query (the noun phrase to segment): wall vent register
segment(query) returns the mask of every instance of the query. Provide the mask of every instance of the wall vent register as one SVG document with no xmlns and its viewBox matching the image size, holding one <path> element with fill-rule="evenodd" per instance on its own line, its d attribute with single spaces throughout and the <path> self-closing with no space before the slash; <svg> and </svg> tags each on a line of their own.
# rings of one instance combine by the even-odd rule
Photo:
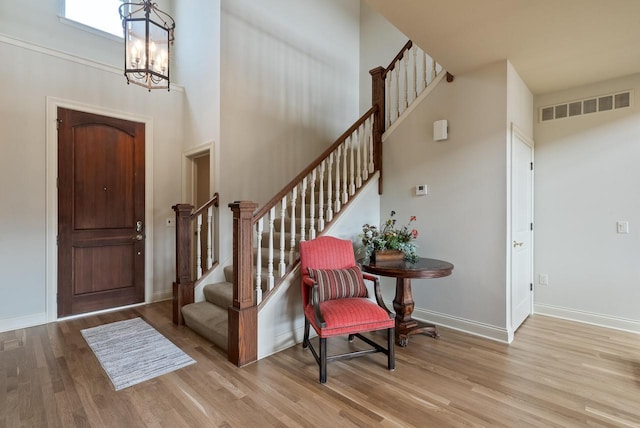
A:
<svg viewBox="0 0 640 428">
<path fill-rule="evenodd" d="M 600 96 L 587 98 L 580 100 L 572 101 L 549 106 L 541 107 L 539 113 L 540 122 L 543 122 L 577 116 L 626 108 L 631 107 L 632 91 L 624 91 Z"/>
</svg>

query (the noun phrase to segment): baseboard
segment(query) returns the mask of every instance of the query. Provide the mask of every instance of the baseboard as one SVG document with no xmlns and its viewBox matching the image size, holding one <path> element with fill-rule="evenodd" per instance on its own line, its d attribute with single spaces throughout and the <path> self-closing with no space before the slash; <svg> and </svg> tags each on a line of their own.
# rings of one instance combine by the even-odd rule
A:
<svg viewBox="0 0 640 428">
<path fill-rule="evenodd" d="M 302 343 L 304 332 L 304 326 L 292 330 L 294 332 L 285 332 L 275 336 L 270 343 L 272 346 L 266 351 L 260 349 L 260 343 L 258 346 L 259 353 L 257 359 L 259 360 L 280 352 L 298 344 Z M 310 337 L 315 337 L 315 332 L 311 328 Z"/>
<path fill-rule="evenodd" d="M 473 335 L 504 343 L 509 343 L 513 340 L 513 336 L 506 328 L 502 328 L 454 316 L 420 308 L 415 308 L 411 316 L 417 320 L 449 328 Z M 393 302 L 385 302 L 388 308 L 393 308 Z"/>
<path fill-rule="evenodd" d="M 46 312 L 24 316 L 12 318 L 4 319 L 0 320 L 0 332 L 4 332 L 14 330 L 31 327 L 48 323 L 47 322 L 47 316 Z"/>
<path fill-rule="evenodd" d="M 163 301 L 170 300 L 173 298 L 172 290 L 167 290 L 169 291 L 155 292 L 153 293 L 151 299 L 151 303 L 152 303 Z"/>
<path fill-rule="evenodd" d="M 640 321 L 622 318 L 601 314 L 544 304 L 534 304 L 534 313 L 583 323 L 629 332 L 640 333 Z"/>
</svg>

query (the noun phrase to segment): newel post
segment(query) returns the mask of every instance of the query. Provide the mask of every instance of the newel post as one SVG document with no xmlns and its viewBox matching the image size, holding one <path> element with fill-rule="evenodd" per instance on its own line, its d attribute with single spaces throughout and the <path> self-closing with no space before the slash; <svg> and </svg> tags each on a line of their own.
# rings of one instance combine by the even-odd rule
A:
<svg viewBox="0 0 640 428">
<path fill-rule="evenodd" d="M 385 128 L 385 119 L 386 115 L 385 108 L 385 78 L 386 70 L 382 67 L 378 67 L 369 71 L 372 77 L 372 105 L 379 107 L 374 115 L 373 136 L 373 146 L 374 168 L 379 171 L 380 175 L 379 182 L 379 194 L 382 194 L 383 184 L 382 155 L 382 138 Z"/>
<path fill-rule="evenodd" d="M 182 325 L 183 323 L 181 308 L 186 305 L 194 302 L 194 282 L 191 277 L 191 213 L 194 207 L 189 204 L 178 204 L 172 207 L 176 214 L 176 280 L 173 284 L 173 322 L 178 325 Z"/>
<path fill-rule="evenodd" d="M 257 360 L 257 307 L 254 300 L 253 277 L 253 214 L 259 205 L 249 201 L 237 201 L 229 204 L 229 206 L 233 213 L 233 260 L 234 270 L 233 301 L 232 305 L 228 310 L 228 360 L 240 367 Z"/>
</svg>

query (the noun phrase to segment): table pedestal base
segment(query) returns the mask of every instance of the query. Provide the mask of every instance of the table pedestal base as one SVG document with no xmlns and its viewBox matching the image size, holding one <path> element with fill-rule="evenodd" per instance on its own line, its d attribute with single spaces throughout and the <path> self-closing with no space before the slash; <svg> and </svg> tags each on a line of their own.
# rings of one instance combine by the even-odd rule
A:
<svg viewBox="0 0 640 428">
<path fill-rule="evenodd" d="M 411 284 L 410 278 L 397 278 L 396 283 L 396 294 L 393 302 L 393 306 L 396 314 L 396 341 L 399 346 L 406 347 L 408 343 L 409 336 L 420 333 L 425 333 L 434 338 L 439 337 L 436 326 L 432 324 L 423 323 L 412 318 L 411 315 L 414 309 L 414 302 L 412 297 Z"/>
<path fill-rule="evenodd" d="M 438 338 L 437 326 L 412 319 L 408 323 L 396 321 L 396 341 L 399 346 L 406 347 L 408 343 L 409 336 L 415 334 L 424 333 L 434 338 Z"/>
</svg>

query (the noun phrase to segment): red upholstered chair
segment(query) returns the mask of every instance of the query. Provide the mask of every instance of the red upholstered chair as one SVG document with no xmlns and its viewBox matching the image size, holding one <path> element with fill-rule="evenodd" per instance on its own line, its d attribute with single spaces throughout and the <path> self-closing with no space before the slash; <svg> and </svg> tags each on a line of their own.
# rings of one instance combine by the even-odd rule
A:
<svg viewBox="0 0 640 428">
<path fill-rule="evenodd" d="M 388 311 L 382 300 L 378 278 L 368 274 L 363 274 L 356 264 L 351 241 L 328 236 L 322 236 L 313 240 L 300 242 L 300 252 L 302 284 L 302 300 L 305 317 L 305 325 L 303 348 L 309 347 L 319 366 L 319 382 L 325 384 L 327 377 L 327 361 L 343 358 L 350 358 L 374 352 L 382 352 L 387 355 L 387 365 L 389 370 L 394 370 L 395 366 L 394 352 L 395 328 L 394 314 Z M 327 338 L 336 336 L 348 336 L 350 342 L 356 336 L 373 348 L 339 355 L 327 356 Z M 387 329 L 387 344 L 386 348 L 359 333 Z M 373 282 L 377 304 L 368 298 L 363 278 Z M 309 340 L 310 325 L 314 328 L 319 338 L 319 352 L 314 348 Z"/>
</svg>

